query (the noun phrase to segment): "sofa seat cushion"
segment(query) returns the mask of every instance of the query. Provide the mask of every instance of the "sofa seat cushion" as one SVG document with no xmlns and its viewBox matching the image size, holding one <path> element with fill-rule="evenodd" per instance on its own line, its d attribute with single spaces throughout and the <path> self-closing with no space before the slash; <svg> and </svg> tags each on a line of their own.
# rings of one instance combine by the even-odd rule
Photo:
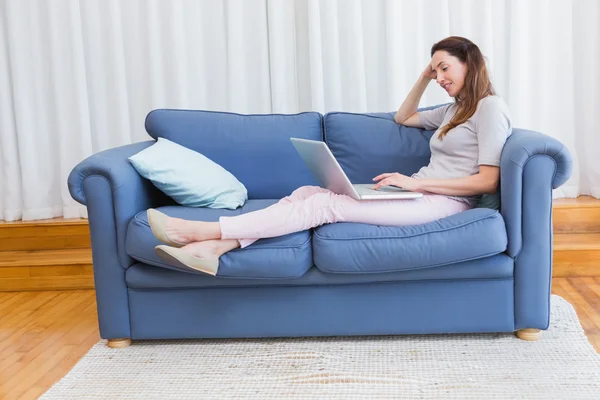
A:
<svg viewBox="0 0 600 400">
<path fill-rule="evenodd" d="M 261 239 L 244 249 L 236 249 L 225 254 L 220 259 L 219 270 L 216 276 L 221 276 L 252 279 L 253 278 L 293 278 L 301 276 L 312 266 L 311 232 L 307 230 L 278 237 Z M 157 256 L 154 249 L 156 245 L 162 244 L 153 234 L 148 223 L 146 211 L 142 211 L 133 218 L 128 227 L 126 242 L 126 251 L 132 258 L 147 264 L 179 271 L 178 267 L 169 265 Z M 180 206 L 168 206 L 156 208 L 160 211 L 170 216 L 192 220 L 216 222 L 220 216 L 233 216 L 265 208 L 277 202 L 277 200 L 256 200 L 249 200 L 241 207 L 235 210 L 203 208 L 195 208 Z M 201 272 L 191 272 L 186 270 L 186 277 L 194 274 L 205 275 Z"/>
<path fill-rule="evenodd" d="M 485 208 L 477 208 L 468 210 L 427 224 L 394 227 L 354 223 L 342 223 L 322 225 L 313 232 L 313 256 L 316 267 L 326 273 L 378 273 L 409 270 L 434 267 L 487 257 L 503 252 L 507 247 L 507 237 L 505 225 L 502 217 L 498 211 Z"/>
<path fill-rule="evenodd" d="M 363 274 L 339 273 L 333 274 L 325 273 L 313 266 L 302 277 L 285 279 L 246 279 L 220 276 L 214 277 L 201 274 L 189 274 L 156 267 L 141 263 L 131 266 L 126 272 L 126 281 L 128 289 L 139 290 L 148 290 L 225 287 L 255 287 L 278 286 L 317 286 L 363 284 L 370 284 L 401 281 L 457 281 L 500 280 L 513 279 L 514 267 L 514 260 L 504 253 L 490 257 L 432 268 L 409 270 L 376 274 Z M 281 269 L 285 269 L 285 265 L 281 265 Z"/>
</svg>

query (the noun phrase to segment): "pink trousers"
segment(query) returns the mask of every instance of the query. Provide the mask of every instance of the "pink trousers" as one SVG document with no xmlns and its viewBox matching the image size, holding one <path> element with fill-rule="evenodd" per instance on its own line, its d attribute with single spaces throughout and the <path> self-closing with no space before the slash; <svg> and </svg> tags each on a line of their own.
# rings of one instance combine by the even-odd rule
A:
<svg viewBox="0 0 600 400">
<path fill-rule="evenodd" d="M 297 189 L 290 195 L 283 198 L 277 203 L 263 209 L 232 217 L 219 217 L 222 239 L 238 239 L 243 249 L 259 239 L 279 236 L 316 227 L 327 223 L 350 222 L 392 226 L 413 225 L 426 223 L 464 211 L 472 207 L 467 204 L 443 195 L 425 194 L 422 198 L 395 200 L 374 200 L 358 201 L 346 195 L 340 195 L 317 186 L 304 186 Z"/>
</svg>

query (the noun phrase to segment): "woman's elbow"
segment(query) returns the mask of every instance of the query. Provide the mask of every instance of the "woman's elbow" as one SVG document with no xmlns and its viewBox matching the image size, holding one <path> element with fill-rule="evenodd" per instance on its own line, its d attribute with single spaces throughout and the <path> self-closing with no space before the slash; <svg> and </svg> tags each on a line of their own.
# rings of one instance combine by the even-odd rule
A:
<svg viewBox="0 0 600 400">
<path fill-rule="evenodd" d="M 486 184 L 485 188 L 484 189 L 484 194 L 489 194 L 491 195 L 496 193 L 498 189 L 499 183 L 499 181 L 495 180 Z"/>
<path fill-rule="evenodd" d="M 497 190 L 500 183 L 500 174 L 499 167 L 495 166 L 481 165 L 480 170 L 478 176 L 481 190 L 483 194 L 495 194 Z"/>
</svg>

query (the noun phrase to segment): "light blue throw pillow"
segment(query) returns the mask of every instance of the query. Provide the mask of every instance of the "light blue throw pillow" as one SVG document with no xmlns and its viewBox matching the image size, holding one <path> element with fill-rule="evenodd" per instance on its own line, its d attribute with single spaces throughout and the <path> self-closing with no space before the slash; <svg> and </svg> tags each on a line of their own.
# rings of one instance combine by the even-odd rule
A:
<svg viewBox="0 0 600 400">
<path fill-rule="evenodd" d="M 157 143 L 128 158 L 132 164 L 141 176 L 150 180 L 156 187 L 182 205 L 193 207 L 221 208 L 234 209 L 244 204 L 248 197 L 246 187 L 229 172 L 219 165 L 200 153 L 163 138 L 158 138 Z"/>
</svg>

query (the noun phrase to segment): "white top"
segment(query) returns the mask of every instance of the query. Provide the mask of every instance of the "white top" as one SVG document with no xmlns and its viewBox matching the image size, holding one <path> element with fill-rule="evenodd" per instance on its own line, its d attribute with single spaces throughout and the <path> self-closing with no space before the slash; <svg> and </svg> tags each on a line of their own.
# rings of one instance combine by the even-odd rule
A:
<svg viewBox="0 0 600 400">
<path fill-rule="evenodd" d="M 479 165 L 485 165 L 500 166 L 500 157 L 504 144 L 512 132 L 512 125 L 510 113 L 507 105 L 501 97 L 494 95 L 485 97 L 479 101 L 476 112 L 466 121 L 447 132 L 442 141 L 438 139 L 441 128 L 449 122 L 456 112 L 457 108 L 455 102 L 432 110 L 419 111 L 420 123 L 428 130 L 437 129 L 430 141 L 431 156 L 430 163 L 411 176 L 417 179 L 438 179 L 461 178 L 479 173 Z M 467 203 L 474 206 L 481 196 L 447 196 Z"/>
</svg>

